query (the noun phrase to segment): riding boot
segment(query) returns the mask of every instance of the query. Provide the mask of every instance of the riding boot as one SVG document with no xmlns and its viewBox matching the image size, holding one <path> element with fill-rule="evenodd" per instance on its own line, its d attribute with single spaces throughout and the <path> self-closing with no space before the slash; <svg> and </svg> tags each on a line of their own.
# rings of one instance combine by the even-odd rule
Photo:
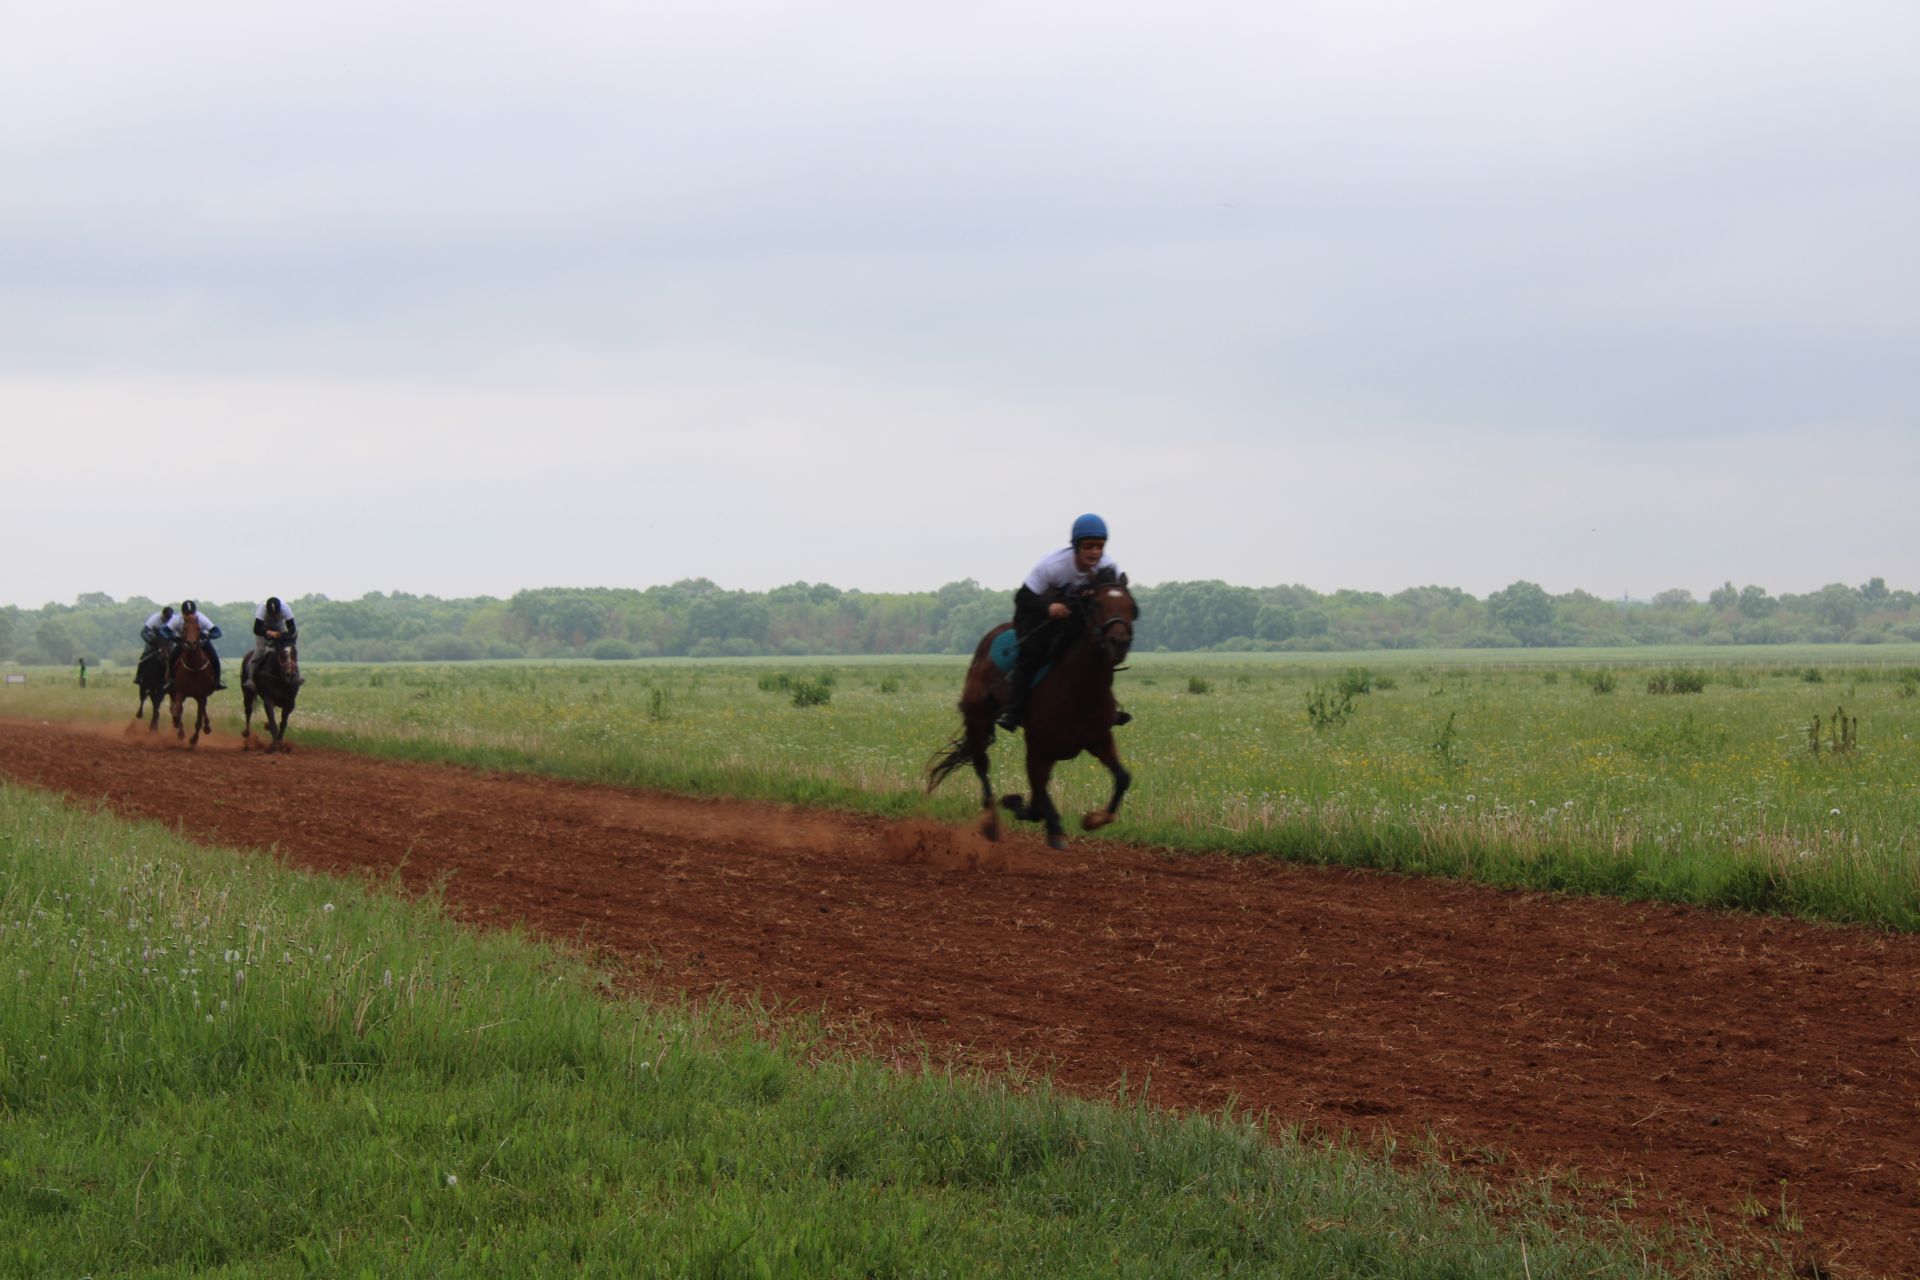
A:
<svg viewBox="0 0 1920 1280">
<path fill-rule="evenodd" d="M 1123 726 L 1131 722 L 1133 718 L 1130 712 L 1117 708 L 1113 724 L 1116 727 Z"/>
<path fill-rule="evenodd" d="M 214 677 L 213 692 L 227 689 L 223 678 L 221 662 L 218 654 L 209 647 L 207 651 L 211 659 Z"/>
</svg>

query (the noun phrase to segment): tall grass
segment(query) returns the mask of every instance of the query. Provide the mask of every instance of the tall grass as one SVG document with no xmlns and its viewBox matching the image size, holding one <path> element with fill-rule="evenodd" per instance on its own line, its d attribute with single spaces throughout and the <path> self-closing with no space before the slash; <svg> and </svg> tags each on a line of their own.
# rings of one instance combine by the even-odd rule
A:
<svg viewBox="0 0 1920 1280">
<path fill-rule="evenodd" d="M 609 997 L 613 976 L 519 938 L 458 929 L 435 908 L 182 842 L 158 827 L 114 822 L 19 788 L 0 786 L 0 1154 L 0 1275 L 204 1275 L 1139 1276 L 1622 1277 L 1654 1274 L 1635 1239 L 1530 1198 L 1496 1215 L 1480 1190 L 1415 1161 L 1402 1170 L 1231 1118 L 1180 1118 L 925 1073 L 899 1073 L 849 1055 L 819 1028 L 776 1031 L 752 1014 L 647 1007 Z M 1709 1245 L 1681 1239 L 1659 1245 L 1676 1270 L 1723 1274 Z"/>
<path fill-rule="evenodd" d="M 1670 652 L 1649 653 L 1641 667 L 1541 660 L 1424 661 L 1406 654 L 1313 663 L 1267 658 L 1145 656 L 1118 683 L 1135 722 L 1118 734 L 1135 782 L 1114 835 L 1160 844 L 1341 862 L 1523 885 L 1674 900 L 1916 929 L 1920 921 L 1920 696 L 1920 659 L 1900 651 L 1891 662 L 1809 665 L 1806 653 L 1689 650 L 1678 681 Z M 970 786 L 922 798 L 924 762 L 955 729 L 959 662 L 899 663 L 695 663 L 313 668 L 293 736 L 418 760 L 438 759 L 623 783 L 967 820 L 975 804 Z M 113 716 L 124 691 L 76 688 L 12 687 L 0 705 L 54 715 Z M 1058 775 L 1063 812 L 1104 805 L 1106 774 L 1084 758 Z M 1853 750 L 1810 749 L 1810 725 L 1841 712 L 1859 727 Z M 1023 790 L 1018 747 L 1003 737 L 995 757 L 1001 784 Z M 829 701 L 804 706 L 791 692 L 800 685 L 833 690 Z"/>
</svg>

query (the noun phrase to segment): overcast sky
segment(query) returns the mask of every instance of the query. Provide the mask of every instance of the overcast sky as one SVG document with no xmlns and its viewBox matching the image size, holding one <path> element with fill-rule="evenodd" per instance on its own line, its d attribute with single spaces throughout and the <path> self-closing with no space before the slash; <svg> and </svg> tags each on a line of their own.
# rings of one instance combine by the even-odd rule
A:
<svg viewBox="0 0 1920 1280">
<path fill-rule="evenodd" d="M 802 579 L 884 592 L 971 578 L 1009 589 L 1085 509 L 1108 517 L 1114 557 L 1140 582 L 1206 578 L 1390 591 L 1433 582 L 1484 594 L 1518 579 L 1609 595 L 1756 582 L 1777 593 L 1872 577 L 1920 589 L 1920 8 L 1910 0 L 1151 4 L 329 3 L 67 2 L 10 9 L 0 43 L 0 602 L 70 601 L 82 591 L 226 599 L 393 589 L 458 597 L 549 585 L 647 586 L 694 575 L 753 590 Z"/>
</svg>

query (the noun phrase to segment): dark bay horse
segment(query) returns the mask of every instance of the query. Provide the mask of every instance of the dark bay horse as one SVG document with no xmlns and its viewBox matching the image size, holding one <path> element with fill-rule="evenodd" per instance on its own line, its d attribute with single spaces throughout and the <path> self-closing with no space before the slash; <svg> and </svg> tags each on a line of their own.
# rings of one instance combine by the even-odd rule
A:
<svg viewBox="0 0 1920 1280">
<path fill-rule="evenodd" d="M 135 681 L 139 691 L 139 699 L 134 718 L 136 724 L 150 707 L 149 731 L 156 731 L 166 684 L 168 657 L 164 647 L 156 647 L 141 656 L 136 668 Z"/>
<path fill-rule="evenodd" d="M 1089 751 L 1110 770 L 1114 785 L 1107 807 L 1083 815 L 1082 827 L 1090 832 L 1112 822 L 1132 777 L 1120 762 L 1112 734 L 1117 708 L 1113 694 L 1114 671 L 1127 660 L 1139 611 L 1122 576 L 1096 581 L 1070 602 L 1073 613 L 1053 625 L 1067 630 L 1050 668 L 1029 690 L 1025 720 L 1028 796 L 1008 795 L 1000 802 L 1015 818 L 1045 823 L 1049 847 L 1065 848 L 1062 820 L 1047 791 L 1054 765 Z M 1010 695 L 1008 682 L 991 655 L 994 640 L 1013 625 L 1007 622 L 986 633 L 976 648 L 959 703 L 964 729 L 929 765 L 929 792 L 964 764 L 971 764 L 980 781 L 984 813 L 980 829 L 990 839 L 998 839 L 999 826 L 987 759 L 997 716 Z M 1036 630 L 1026 642 L 1046 643 L 1047 633 Z"/>
<path fill-rule="evenodd" d="M 264 660 L 256 663 L 257 652 L 250 652 L 242 659 L 242 679 L 245 722 L 243 729 L 243 749 L 252 749 L 251 721 L 257 697 L 260 703 L 270 741 L 265 749 L 270 752 L 291 751 L 291 745 L 282 742 L 303 679 L 300 674 L 296 646 L 291 640 L 270 641 Z M 280 712 L 277 725 L 274 713 L 277 708 Z"/>
<path fill-rule="evenodd" d="M 192 737 L 186 741 L 189 748 L 193 747 L 202 732 L 212 733 L 212 726 L 205 702 L 214 690 L 215 677 L 211 654 L 207 652 L 197 615 L 187 614 L 184 619 L 182 635 L 171 668 L 171 718 L 178 738 L 187 738 L 183 723 L 183 706 L 189 699 L 196 704 L 197 711 Z"/>
</svg>

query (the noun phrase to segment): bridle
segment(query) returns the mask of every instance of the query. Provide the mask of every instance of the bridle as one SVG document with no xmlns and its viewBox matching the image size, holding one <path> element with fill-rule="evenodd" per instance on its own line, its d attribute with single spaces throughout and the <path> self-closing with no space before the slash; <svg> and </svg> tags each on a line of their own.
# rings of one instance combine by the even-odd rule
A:
<svg viewBox="0 0 1920 1280">
<path fill-rule="evenodd" d="M 1120 587 L 1104 584 L 1089 590 L 1083 597 L 1083 607 L 1087 609 L 1087 631 L 1108 661 L 1117 671 L 1131 647 L 1133 636 L 1133 618 L 1118 613 L 1098 623 L 1094 622 L 1093 607 L 1095 598 L 1111 593 L 1120 593 L 1131 605 L 1131 596 Z"/>
</svg>

